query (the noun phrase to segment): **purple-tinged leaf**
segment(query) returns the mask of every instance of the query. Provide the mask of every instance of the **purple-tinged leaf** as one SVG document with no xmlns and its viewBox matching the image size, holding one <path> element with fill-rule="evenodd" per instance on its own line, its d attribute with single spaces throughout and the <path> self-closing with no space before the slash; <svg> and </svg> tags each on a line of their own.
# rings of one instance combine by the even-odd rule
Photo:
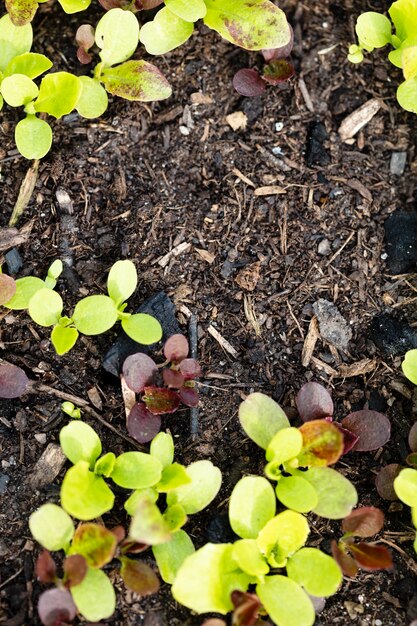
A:
<svg viewBox="0 0 417 626">
<path fill-rule="evenodd" d="M 96 568 L 101 568 L 112 560 L 117 546 L 117 539 L 114 533 L 100 524 L 89 522 L 78 525 L 71 543 L 71 553 L 75 555 L 82 555 L 85 559 L 89 567 Z"/>
<path fill-rule="evenodd" d="M 417 452 L 413 452 L 406 457 L 406 461 L 407 465 L 413 468 L 417 469 Z"/>
<path fill-rule="evenodd" d="M 412 452 L 417 452 L 417 422 L 415 422 L 413 426 L 411 428 L 408 436 L 408 440 L 409 446 Z"/>
<path fill-rule="evenodd" d="M 50 583 L 54 583 L 56 579 L 56 565 L 51 555 L 48 550 L 43 550 L 38 557 L 35 566 L 35 572 L 37 577 L 39 581 L 45 584 Z"/>
<path fill-rule="evenodd" d="M 164 345 L 163 351 L 166 359 L 170 362 L 177 363 L 188 357 L 189 351 L 189 345 L 187 340 L 185 336 L 180 334 L 175 334 L 168 338 L 168 339 Z"/>
<path fill-rule="evenodd" d="M 0 273 L 0 305 L 4 305 L 15 295 L 16 289 L 16 283 L 14 279 L 10 276 Z"/>
<path fill-rule="evenodd" d="M 141 393 L 147 385 L 151 384 L 154 380 L 158 371 L 156 364 L 150 357 L 142 353 L 137 353 L 127 357 L 123 364 L 123 376 L 128 387 L 136 393 Z"/>
<path fill-rule="evenodd" d="M 189 407 L 196 407 L 199 402 L 199 394 L 195 389 L 190 387 L 185 386 L 179 389 L 178 394 L 182 403 Z"/>
<path fill-rule="evenodd" d="M 154 8 L 160 5 L 165 0 L 136 0 L 136 8 L 139 10 L 149 10 Z"/>
<path fill-rule="evenodd" d="M 144 551 L 149 548 L 148 544 L 137 542 L 128 538 L 120 545 L 121 554 L 138 554 Z"/>
<path fill-rule="evenodd" d="M 339 430 L 334 424 L 324 420 L 310 420 L 302 425 L 299 429 L 302 435 L 303 441 L 303 448 L 301 452 L 298 456 L 298 461 L 301 466 L 326 466 L 336 463 L 342 454 L 344 447 L 344 441 L 343 436 Z"/>
<path fill-rule="evenodd" d="M 278 84 L 286 81 L 290 79 L 295 73 L 295 69 L 291 62 L 286 59 L 276 59 L 271 61 L 264 67 L 263 72 L 263 79 L 267 82 L 271 84 Z"/>
<path fill-rule="evenodd" d="M 204 621 L 202 625 L 203 626 L 226 626 L 226 622 L 224 620 L 216 618 L 208 618 L 210 619 Z"/>
<path fill-rule="evenodd" d="M 41 594 L 38 604 L 38 612 L 40 620 L 44 626 L 61 626 L 59 624 L 71 622 L 75 617 L 77 613 L 77 609 L 75 604 L 69 591 L 55 588 L 48 590 Z"/>
<path fill-rule="evenodd" d="M 400 464 L 389 464 L 381 469 L 377 475 L 375 481 L 376 488 L 379 495 L 385 500 L 394 501 L 398 500 L 398 497 L 394 489 L 394 481 L 400 472 L 402 468 Z"/>
<path fill-rule="evenodd" d="M 349 430 L 344 428 L 337 422 L 332 422 L 339 430 L 342 434 L 344 438 L 344 447 L 342 455 L 344 455 L 351 451 L 359 440 L 359 437 L 355 435 Z"/>
<path fill-rule="evenodd" d="M 289 24 L 290 34 L 290 41 L 284 46 L 278 48 L 262 50 L 262 54 L 266 62 L 269 62 L 275 59 L 285 59 L 289 57 L 292 51 L 294 43 L 294 35 L 292 27 Z"/>
<path fill-rule="evenodd" d="M 393 562 L 391 552 L 384 546 L 377 544 L 359 543 L 357 544 L 353 544 L 349 546 L 349 550 L 359 566 L 363 569 L 370 571 L 389 569 L 393 568 Z"/>
<path fill-rule="evenodd" d="M 180 400 L 177 393 L 169 389 L 156 387 L 157 386 L 147 386 L 144 390 L 143 402 L 145 403 L 147 408 L 152 414 L 157 415 L 176 412 L 180 404 Z"/>
<path fill-rule="evenodd" d="M 82 24 L 78 29 L 76 33 L 76 43 L 78 44 L 77 55 L 79 61 L 83 64 L 89 64 L 92 60 L 92 56 L 89 52 L 90 48 L 94 45 L 95 41 L 95 30 L 91 25 L 87 24 Z"/>
<path fill-rule="evenodd" d="M 19 367 L 9 363 L 0 363 L 0 398 L 6 398 L 8 399 L 17 398 L 24 394 L 29 385 L 29 380 L 24 371 Z"/>
<path fill-rule="evenodd" d="M 120 525 L 117 526 L 111 529 L 111 532 L 115 535 L 117 543 L 118 544 L 125 540 L 126 534 L 124 527 Z"/>
<path fill-rule="evenodd" d="M 155 594 L 159 590 L 160 584 L 158 577 L 150 567 L 141 561 L 132 560 L 126 557 L 121 557 L 122 566 L 120 572 L 120 574 L 126 586 L 129 589 L 141 596 L 145 596 Z"/>
<path fill-rule="evenodd" d="M 145 403 L 139 402 L 134 405 L 127 419 L 127 429 L 131 437 L 140 443 L 146 443 L 152 440 L 160 430 L 161 426 L 161 417 L 152 413 L 147 409 Z"/>
<path fill-rule="evenodd" d="M 197 360 L 190 358 L 182 360 L 179 366 L 181 373 L 186 381 L 188 380 L 192 380 L 201 376 L 201 368 Z"/>
<path fill-rule="evenodd" d="M 342 421 L 342 426 L 360 438 L 353 448 L 354 451 L 369 451 L 378 449 L 384 445 L 389 441 L 391 432 L 391 426 L 387 417 L 381 413 L 366 409 L 354 412 L 345 417 Z"/>
<path fill-rule="evenodd" d="M 331 544 L 332 555 L 335 560 L 339 566 L 345 576 L 355 577 L 358 571 L 358 567 L 354 559 L 343 551 L 334 539 Z"/>
<path fill-rule="evenodd" d="M 248 68 L 243 68 L 236 72 L 233 78 L 233 87 L 240 95 L 248 97 L 256 97 L 261 95 L 265 92 L 266 88 L 265 82 L 264 82 L 259 74 L 256 70 Z"/>
<path fill-rule="evenodd" d="M 258 618 L 261 605 L 259 598 L 254 594 L 236 590 L 232 592 L 231 597 L 232 602 L 235 608 L 234 609 L 232 617 L 232 626 L 255 626 Z"/>
<path fill-rule="evenodd" d="M 382 529 L 384 522 L 384 514 L 380 509 L 373 507 L 361 507 L 351 512 L 342 522 L 342 526 L 344 533 L 348 533 L 353 536 L 360 537 L 370 537 L 378 533 Z"/>
<path fill-rule="evenodd" d="M 166 386 L 178 389 L 183 386 L 185 381 L 183 375 L 178 371 L 171 369 L 164 369 L 162 372 L 163 379 Z"/>
<path fill-rule="evenodd" d="M 5 5 L 11 21 L 16 26 L 23 26 L 31 22 L 37 10 L 38 6 L 38 0 L 6 0 Z"/>
<path fill-rule="evenodd" d="M 334 407 L 330 393 L 321 384 L 314 382 L 308 382 L 302 386 L 297 395 L 296 400 L 297 409 L 302 420 L 306 422 L 313 420 L 322 419 L 333 415 Z"/>
<path fill-rule="evenodd" d="M 63 563 L 64 575 L 63 584 L 68 589 L 75 586 L 80 584 L 86 576 L 88 567 L 87 563 L 85 558 L 79 554 L 72 554 L 74 555 L 67 556 Z"/>
</svg>

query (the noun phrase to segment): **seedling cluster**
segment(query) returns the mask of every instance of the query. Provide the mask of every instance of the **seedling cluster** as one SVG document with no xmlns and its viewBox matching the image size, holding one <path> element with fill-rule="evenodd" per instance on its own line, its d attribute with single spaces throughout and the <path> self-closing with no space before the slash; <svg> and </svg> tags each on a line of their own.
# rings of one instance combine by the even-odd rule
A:
<svg viewBox="0 0 417 626">
<path fill-rule="evenodd" d="M 358 39 L 358 44 L 350 45 L 348 59 L 354 63 L 361 63 L 364 57 L 364 52 L 371 52 L 375 49 L 382 48 L 389 44 L 393 49 L 388 54 L 389 61 L 396 67 L 402 69 L 405 80 L 399 86 L 397 90 L 397 99 L 400 105 L 408 111 L 417 113 L 417 7 L 414 0 L 395 0 L 388 11 L 390 19 L 384 15 L 373 11 L 364 13 L 358 17 L 356 28 L 356 32 Z M 391 31 L 394 25 L 394 32 Z"/>
<path fill-rule="evenodd" d="M 51 341 L 58 355 L 63 355 L 74 347 L 80 333 L 91 336 L 101 334 L 109 330 L 119 321 L 126 334 L 139 343 L 149 345 L 158 342 L 162 336 L 162 329 L 158 321 L 148 314 L 130 314 L 125 311 L 127 305 L 126 301 L 135 291 L 138 279 L 135 265 L 129 260 L 117 261 L 110 270 L 107 281 L 108 295 L 94 295 L 81 299 L 76 305 L 71 317 L 63 315 L 64 304 L 62 298 L 54 289 L 56 282 L 62 271 L 62 263 L 59 259 L 50 266 L 46 280 L 31 276 L 15 280 L 8 276 L 0 273 L 0 304 L 12 310 L 27 310 L 33 321 L 42 327 L 53 327 L 51 334 Z"/>
</svg>

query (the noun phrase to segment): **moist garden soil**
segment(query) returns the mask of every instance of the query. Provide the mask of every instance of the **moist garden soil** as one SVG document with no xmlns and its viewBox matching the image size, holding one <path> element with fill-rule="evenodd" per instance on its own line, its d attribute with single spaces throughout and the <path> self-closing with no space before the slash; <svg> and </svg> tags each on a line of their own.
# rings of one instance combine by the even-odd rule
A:
<svg viewBox="0 0 417 626">
<path fill-rule="evenodd" d="M 385 10 L 389 3 L 348 0 L 342 2 L 289 1 L 283 4 L 295 31 L 295 77 L 281 88 L 269 88 L 264 98 L 244 99 L 231 89 L 231 79 L 238 68 L 262 63 L 260 57 L 232 47 L 202 27 L 184 47 L 156 61 L 173 85 L 174 94 L 168 101 L 147 105 L 114 100 L 102 120 L 86 121 L 73 114 L 54 124 L 54 149 L 41 163 L 33 197 L 18 225 L 31 229 L 26 242 L 18 247 L 24 265 L 17 275 L 44 275 L 52 259 L 63 258 L 68 266 L 58 286 L 69 312 L 81 296 L 103 291 L 108 268 L 121 257 L 135 261 L 141 279 L 130 310 L 161 289 L 176 303 L 179 325 L 187 332 L 187 308 L 198 317 L 198 356 L 204 372 L 197 436 L 191 432 L 189 411 L 183 410 L 163 420 L 175 437 L 178 460 L 185 463 L 207 457 L 223 470 L 222 491 L 207 511 L 191 518 L 187 527 L 197 546 L 207 541 L 228 541 L 227 498 L 241 474 L 262 472 L 263 458 L 239 427 L 237 412 L 242 397 L 255 390 L 271 395 L 296 420 L 295 396 L 302 383 L 315 379 L 331 389 L 338 418 L 364 406 L 387 413 L 392 423 L 392 441 L 375 453 L 349 453 L 337 466 L 358 488 L 360 505 L 381 506 L 387 521 L 379 538 L 392 548 L 396 568 L 389 572 L 365 573 L 346 581 L 317 618 L 317 624 L 404 626 L 417 617 L 416 568 L 409 511 L 398 504 L 382 501 L 374 488 L 375 475 L 382 466 L 406 459 L 408 430 L 414 421 L 412 387 L 401 375 L 400 358 L 381 353 L 369 338 L 369 325 L 377 314 L 387 311 L 416 324 L 416 275 L 389 275 L 384 259 L 384 222 L 395 209 L 414 211 L 417 162 L 415 147 L 416 118 L 398 109 L 394 89 L 401 76 L 388 68 L 381 52 L 357 68 L 346 61 L 346 47 L 353 39 L 355 17 L 364 9 Z M 35 607 L 41 589 L 32 570 L 38 551 L 28 531 L 28 515 L 46 500 L 57 502 L 63 473 L 35 490 L 30 482 L 42 454 L 66 422 L 57 395 L 43 393 L 1 403 L 0 624 L 11 626 L 39 624 Z M 24 368 L 28 375 L 57 390 L 92 401 L 92 406 L 117 432 L 85 414 L 104 440 L 104 448 L 119 453 L 133 448 L 116 432 L 126 435 L 124 408 L 118 380 L 102 370 L 102 359 L 118 333 L 82 339 L 66 357 L 56 357 L 46 330 L 35 326 L 25 312 L 3 312 L 1 328 L 0 356 Z M 110 567 L 118 593 L 117 611 L 108 624 L 199 625 L 204 619 L 175 604 L 166 585 L 146 602 L 125 591 Z M 58 69 L 76 68 L 73 34 L 80 17 L 69 18 L 58 8 L 41 5 L 34 49 L 52 56 Z M 18 155 L 13 143 L 14 113 L 2 110 L 0 150 L 2 225 L 6 227 L 29 163 Z M 342 352 L 319 337 L 307 366 L 301 365 L 316 300 L 333 302 L 354 332 L 347 352 Z M 343 143 L 337 132 L 342 119 L 374 96 L 383 100 L 383 107 L 350 144 Z M 340 524 L 311 516 L 310 544 L 329 552 L 331 539 L 340 535 Z M 401 177 L 389 173 L 392 152 L 407 152 L 407 165 Z M 239 111 L 243 128 L 233 131 L 226 117 Z M 236 350 L 233 354 L 210 334 L 212 327 Z M 110 525 L 124 522 L 123 508 L 107 517 Z M 354 376 L 342 376 L 343 365 L 349 365 Z M 267 196 L 258 189 L 273 185 Z"/>
</svg>

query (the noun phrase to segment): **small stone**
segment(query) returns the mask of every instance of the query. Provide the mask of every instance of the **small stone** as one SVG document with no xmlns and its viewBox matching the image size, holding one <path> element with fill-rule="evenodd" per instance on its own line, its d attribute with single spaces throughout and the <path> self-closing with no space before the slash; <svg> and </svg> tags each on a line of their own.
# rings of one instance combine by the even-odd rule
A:
<svg viewBox="0 0 417 626">
<path fill-rule="evenodd" d="M 318 246 L 318 254 L 322 256 L 327 256 L 330 254 L 331 250 L 330 243 L 328 239 L 325 239 L 321 240 Z"/>
<path fill-rule="evenodd" d="M 187 126 L 183 125 L 180 125 L 179 128 L 180 133 L 184 136 L 188 136 L 190 133 L 189 127 L 188 129 Z"/>
<path fill-rule="evenodd" d="M 34 436 L 35 440 L 39 443 L 41 444 L 45 444 L 47 439 L 47 437 L 45 433 L 36 433 Z"/>
<path fill-rule="evenodd" d="M 4 255 L 7 266 L 8 272 L 10 275 L 14 275 L 18 273 L 23 266 L 23 262 L 20 254 L 16 248 L 13 248 Z"/>
<path fill-rule="evenodd" d="M 0 472 L 0 495 L 4 495 L 6 493 L 8 482 L 9 484 L 10 478 L 6 473 Z"/>
<path fill-rule="evenodd" d="M 406 164 L 407 160 L 407 152 L 393 152 L 391 156 L 390 165 L 390 173 L 398 176 L 402 175 L 405 169 Z"/>
<path fill-rule="evenodd" d="M 348 324 L 334 304 L 324 299 L 320 299 L 313 304 L 313 309 L 318 321 L 320 334 L 322 338 L 339 349 L 346 351 L 349 342 L 352 336 L 352 331 Z"/>
</svg>

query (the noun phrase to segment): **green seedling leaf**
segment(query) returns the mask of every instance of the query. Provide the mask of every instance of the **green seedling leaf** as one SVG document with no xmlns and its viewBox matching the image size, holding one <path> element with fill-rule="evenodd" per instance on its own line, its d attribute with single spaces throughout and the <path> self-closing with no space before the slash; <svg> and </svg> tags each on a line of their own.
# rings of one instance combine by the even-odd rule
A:
<svg viewBox="0 0 417 626">
<path fill-rule="evenodd" d="M 404 374 L 413 384 L 417 385 L 417 349 L 413 349 L 408 351 L 405 356 L 405 358 L 402 364 L 402 369 Z M 416 86 L 416 97 L 417 95 L 417 84 Z M 417 97 L 416 99 L 416 108 L 417 106 Z"/>
<path fill-rule="evenodd" d="M 112 480 L 119 486 L 129 489 L 143 489 L 155 485 L 160 481 L 162 473 L 162 465 L 156 458 L 148 454 L 134 451 L 121 454 L 116 459 L 113 471 L 111 475 Z"/>
<path fill-rule="evenodd" d="M 94 295 L 85 298 L 79 301 L 76 306 L 72 317 L 74 324 L 79 332 L 86 335 L 96 335 L 101 334 L 107 331 L 116 323 L 118 314 L 115 304 L 110 297 L 102 295 Z"/>
<path fill-rule="evenodd" d="M 117 308 L 129 298 L 134 292 L 136 288 L 138 279 L 135 265 L 129 260 L 119 260 L 112 266 L 108 275 L 107 286 L 107 290 L 109 295 L 115 303 Z"/>
<path fill-rule="evenodd" d="M 85 76 L 81 76 L 79 79 L 82 85 L 82 90 L 76 105 L 76 109 L 81 116 L 88 119 L 92 119 L 100 117 L 107 109 L 108 105 L 108 97 L 106 92 L 98 80 Z"/>
<path fill-rule="evenodd" d="M 122 557 L 121 560 L 122 566 L 120 572 L 120 574 L 127 588 L 141 596 L 151 595 L 158 592 L 160 585 L 158 578 L 151 568 L 143 562 L 130 559 L 126 557 Z"/>
<path fill-rule="evenodd" d="M 70 113 L 75 108 L 82 91 L 82 84 L 79 78 L 74 75 L 67 72 L 57 72 L 49 74 L 42 79 L 38 97 L 34 103 L 35 110 L 38 112 L 44 112 L 58 119 Z"/>
<path fill-rule="evenodd" d="M 59 0 L 59 2 L 66 14 L 71 14 L 86 10 L 89 6 L 91 4 L 91 0 Z"/>
<path fill-rule="evenodd" d="M 413 508 L 417 507 L 417 470 L 410 468 L 404 468 L 394 480 L 394 488 L 398 498 L 408 506 Z"/>
<path fill-rule="evenodd" d="M 78 554 L 84 557 L 89 567 L 96 569 L 101 568 L 112 560 L 117 546 L 117 540 L 113 532 L 98 524 L 92 523 L 80 524 L 76 530 L 68 554 Z"/>
<path fill-rule="evenodd" d="M 29 389 L 30 382 L 24 371 L 20 368 L 10 363 L 5 362 L 0 364 L 0 398 L 4 398 L 8 399 L 17 398 L 24 394 Z"/>
<path fill-rule="evenodd" d="M 27 24 L 23 26 L 16 26 L 11 20 L 9 15 L 5 14 L 0 20 L 0 72 L 4 72 L 11 61 L 19 55 L 29 52 L 32 45 L 33 35 L 31 24 Z"/>
<path fill-rule="evenodd" d="M 312 511 L 322 517 L 330 519 L 341 519 L 347 516 L 356 505 L 358 498 L 355 487 L 341 474 L 335 470 L 327 467 L 312 467 L 306 472 L 301 473 L 301 476 L 313 486 L 318 496 L 318 504 Z"/>
<path fill-rule="evenodd" d="M 28 115 L 25 119 L 19 121 L 15 128 L 15 143 L 20 153 L 27 159 L 41 159 L 48 153 L 52 145 L 52 129 L 46 121 L 38 118 L 34 115 Z"/>
<path fill-rule="evenodd" d="M 115 8 L 107 12 L 100 20 L 97 25 L 95 35 L 95 39 L 97 46 L 101 49 L 100 56 L 103 63 L 107 66 L 111 66 L 122 62 L 128 59 L 135 51 L 138 45 L 139 39 L 139 26 L 138 21 L 133 13 L 119 8 Z"/>
<path fill-rule="evenodd" d="M 384 514 L 380 509 L 373 507 L 361 507 L 361 508 L 354 510 L 343 520 L 342 525 L 343 533 L 358 537 L 370 537 L 378 533 L 382 529 L 384 522 Z"/>
<path fill-rule="evenodd" d="M 130 497 L 125 501 L 124 507 L 128 514 L 132 517 L 136 512 L 138 507 L 142 499 L 145 498 L 151 502 L 156 503 L 158 499 L 159 495 L 157 491 L 153 488 L 147 488 L 134 491 Z"/>
<path fill-rule="evenodd" d="M 127 318 L 122 319 L 121 325 L 126 334 L 135 341 L 143 345 L 150 345 L 159 341 L 162 337 L 162 328 L 158 320 L 147 314 L 139 314 L 131 315 Z"/>
<path fill-rule="evenodd" d="M 163 517 L 172 533 L 176 532 L 184 526 L 188 518 L 182 506 L 178 504 L 175 504 L 167 508 L 163 515 Z"/>
<path fill-rule="evenodd" d="M 409 0 L 400 0 L 392 3 L 389 12 L 391 18 L 396 28 L 396 34 L 401 41 L 405 40 L 405 39 L 417 36 L 417 8 L 414 2 Z"/>
<path fill-rule="evenodd" d="M 266 459 L 270 461 L 274 460 L 277 464 L 281 464 L 297 456 L 301 451 L 303 444 L 303 437 L 300 430 L 291 426 L 290 428 L 283 428 L 277 432 L 269 443 L 266 453 Z"/>
<path fill-rule="evenodd" d="M 51 335 L 51 340 L 56 352 L 60 356 L 65 354 L 72 349 L 77 341 L 79 334 L 75 328 L 71 327 L 64 327 L 57 324 L 53 329 Z"/>
<path fill-rule="evenodd" d="M 174 463 L 163 469 L 161 479 L 155 488 L 161 493 L 166 493 L 184 485 L 191 483 L 191 479 L 186 469 L 182 464 Z"/>
<path fill-rule="evenodd" d="M 309 533 L 309 528 L 308 523 L 305 517 L 299 513 L 292 511 L 286 510 L 269 520 L 259 534 L 257 540 L 258 546 L 261 552 L 265 555 L 272 567 L 284 567 L 289 557 L 291 556 L 305 544 Z"/>
<path fill-rule="evenodd" d="M 172 90 L 168 82 L 156 66 L 150 63 L 141 60 L 139 61 L 128 61 L 116 67 L 109 68 L 105 68 L 102 72 L 100 79 L 109 93 L 119 96 L 128 100 L 146 102 L 166 99 L 172 94 Z"/>
<path fill-rule="evenodd" d="M 85 521 L 97 518 L 113 508 L 114 496 L 102 477 L 96 475 L 88 470 L 88 463 L 84 461 L 80 461 L 69 469 L 64 478 L 61 488 L 61 503 L 64 509 L 71 515 L 76 518 Z"/>
<path fill-rule="evenodd" d="M 81 410 L 75 406 L 72 402 L 66 401 L 61 404 L 61 408 L 63 412 L 70 416 L 73 419 L 80 419 L 81 417 Z"/>
<path fill-rule="evenodd" d="M 27 52 L 13 58 L 7 66 L 4 73 L 5 77 L 11 76 L 17 74 L 21 74 L 25 75 L 31 79 L 38 77 L 52 67 L 52 62 L 45 56 L 41 54 L 29 52 Z"/>
<path fill-rule="evenodd" d="M 341 570 L 333 558 L 315 548 L 302 548 L 292 557 L 288 560 L 286 568 L 288 577 L 296 582 L 303 587 L 308 594 L 319 597 L 325 597 L 333 595 L 341 585 L 343 577 Z"/>
<path fill-rule="evenodd" d="M 0 305 L 3 306 L 12 299 L 16 292 L 16 281 L 12 277 L 2 273 L 0 275 Z"/>
<path fill-rule="evenodd" d="M 5 77 L 0 86 L 1 93 L 5 101 L 9 106 L 16 107 L 23 106 L 37 97 L 38 93 L 38 89 L 35 83 L 30 78 L 23 74 L 14 74 L 13 76 Z"/>
<path fill-rule="evenodd" d="M 380 48 L 391 42 L 391 22 L 387 17 L 379 13 L 373 12 L 366 12 L 358 17 L 355 30 L 359 40 L 360 45 L 371 51 L 375 48 Z"/>
<path fill-rule="evenodd" d="M 244 402 L 241 403 L 239 409 L 239 417 L 241 425 L 246 434 L 258 445 L 262 448 L 267 449 L 270 442 L 276 433 L 280 430 L 290 426 L 288 419 L 279 405 L 265 394 L 256 392 L 249 395 Z"/>
<path fill-rule="evenodd" d="M 64 586 L 68 589 L 81 583 L 87 573 L 88 568 L 87 563 L 84 557 L 79 554 L 75 554 L 66 557 L 63 563 L 63 567 L 64 573 L 63 582 Z"/>
<path fill-rule="evenodd" d="M 153 21 L 148 22 L 143 25 L 140 32 L 140 40 L 149 54 L 156 55 L 164 54 L 180 46 L 187 41 L 192 34 L 194 29 L 193 20 L 189 21 L 185 21 L 181 16 L 171 11 L 168 6 L 158 11 Z"/>
<path fill-rule="evenodd" d="M 255 539 L 242 539 L 237 541 L 233 544 L 232 557 L 236 562 L 239 568 L 250 576 L 257 577 L 265 576 L 269 571 L 269 567 L 264 556 L 262 554 Z"/>
<path fill-rule="evenodd" d="M 203 22 L 209 27 L 216 31 L 226 40 L 240 47 L 251 50 L 257 50 L 279 48 L 287 45 L 291 38 L 291 32 L 284 13 L 269 0 L 250 0 L 245 2 L 241 0 L 205 0 L 207 12 Z"/>
<path fill-rule="evenodd" d="M 256 592 L 264 607 L 271 619 L 278 626 L 313 626 L 315 619 L 315 614 L 314 607 L 310 599 L 300 586 L 294 581 L 284 576 L 278 575 L 266 577 L 264 582 L 257 585 Z"/>
<path fill-rule="evenodd" d="M 108 478 L 110 477 L 114 469 L 116 458 L 115 453 L 109 452 L 97 460 L 94 467 L 94 473 L 98 475 L 102 475 Z"/>
<path fill-rule="evenodd" d="M 69 515 L 60 507 L 52 503 L 48 503 L 43 505 L 30 515 L 29 520 L 29 528 L 35 540 L 45 549 L 51 551 L 56 551 L 67 548 L 74 534 L 74 525 Z"/>
<path fill-rule="evenodd" d="M 195 462 L 188 466 L 186 470 L 191 482 L 176 489 L 171 491 L 167 495 L 167 505 L 171 506 L 177 503 L 181 504 L 187 514 L 193 514 L 199 512 L 209 505 L 216 496 L 220 489 L 222 478 L 221 471 L 208 460 L 201 460 Z"/>
<path fill-rule="evenodd" d="M 95 462 L 102 452 L 102 447 L 100 439 L 94 429 L 83 421 L 75 420 L 62 428 L 59 435 L 61 448 L 66 457 L 75 465 L 79 461 L 86 461 L 89 465 L 92 469 Z"/>
<path fill-rule="evenodd" d="M 256 538 L 261 530 L 269 520 L 274 517 L 276 509 L 276 499 L 272 486 L 265 478 L 256 476 L 248 476 L 239 480 L 232 492 L 229 505 L 229 518 L 230 524 L 234 532 L 239 536 L 243 538 Z"/>
<path fill-rule="evenodd" d="M 96 569 L 88 569 L 86 576 L 80 584 L 71 588 L 71 594 L 78 610 L 86 620 L 96 622 L 103 619 L 109 618 L 114 612 L 116 605 L 116 597 L 114 589 L 108 577 L 103 571 Z"/>
<path fill-rule="evenodd" d="M 16 291 L 14 296 L 9 301 L 4 304 L 5 307 L 15 310 L 22 310 L 28 308 L 30 300 L 37 291 L 45 287 L 45 282 L 36 277 L 31 276 L 27 277 L 21 278 L 15 281 Z"/>
<path fill-rule="evenodd" d="M 165 0 L 165 5 L 170 11 L 183 20 L 190 22 L 194 22 L 205 17 L 207 10 L 204 0 L 195 0 L 191 3 L 187 0 Z"/>
<path fill-rule="evenodd" d="M 172 594 L 176 601 L 194 611 L 198 613 L 214 612 L 226 614 L 232 610 L 231 593 L 236 590 L 246 591 L 251 581 L 251 577 L 239 570 L 233 569 L 232 551 L 234 546 L 227 544 L 213 544 L 209 543 L 186 558 L 181 566 L 173 583 Z"/>
<path fill-rule="evenodd" d="M 150 454 L 159 460 L 164 468 L 168 466 L 173 462 L 174 454 L 174 444 L 173 440 L 172 435 L 168 433 L 160 432 L 152 441 L 150 447 Z"/>
<path fill-rule="evenodd" d="M 6 9 L 10 18 L 14 25 L 21 27 L 31 22 L 33 18 L 36 13 L 38 6 L 38 0 L 5 0 Z"/>
<path fill-rule="evenodd" d="M 417 77 L 407 80 L 400 84 L 397 90 L 397 99 L 401 107 L 408 111 L 413 113 L 417 113 Z M 403 370 L 406 376 L 414 383 L 415 379 L 414 374 L 411 369 L 406 366 L 406 370 L 404 370 L 404 363 L 403 366 Z M 412 379 L 407 372 L 410 372 L 413 377 Z"/>
<path fill-rule="evenodd" d="M 306 513 L 313 510 L 318 504 L 318 495 L 314 487 L 306 480 L 301 475 L 280 478 L 276 490 L 277 498 L 288 508 L 301 513 Z"/>
<path fill-rule="evenodd" d="M 333 424 L 324 420 L 313 420 L 307 422 L 300 427 L 303 441 L 302 452 L 298 458 L 300 466 L 325 466 L 336 463 L 342 454 L 344 449 L 344 437 L 338 428 Z"/>
<path fill-rule="evenodd" d="M 161 577 L 166 583 L 173 584 L 179 570 L 186 558 L 195 552 L 194 546 L 188 534 L 184 530 L 179 530 L 172 535 L 171 541 L 165 543 L 153 546 L 152 551 L 156 560 Z"/>
<path fill-rule="evenodd" d="M 171 539 L 171 532 L 157 505 L 144 495 L 139 501 L 135 513 L 132 518 L 129 533 L 129 539 L 141 543 L 149 545 L 163 544 Z"/>
<path fill-rule="evenodd" d="M 48 327 L 58 323 L 63 307 L 63 302 L 61 296 L 56 292 L 51 289 L 44 288 L 37 291 L 32 297 L 29 302 L 28 312 L 33 321 L 39 325 L 44 327 Z"/>
<path fill-rule="evenodd" d="M 45 279 L 45 284 L 47 288 L 52 289 L 56 286 L 57 281 L 63 270 L 63 264 L 61 260 L 57 258 L 51 265 L 48 269 L 47 276 Z"/>
<path fill-rule="evenodd" d="M 385 569 L 391 569 L 393 566 L 392 556 L 389 550 L 384 546 L 376 544 L 362 543 L 349 545 L 349 550 L 357 563 L 361 568 L 369 571 L 373 571 Z"/>
</svg>

